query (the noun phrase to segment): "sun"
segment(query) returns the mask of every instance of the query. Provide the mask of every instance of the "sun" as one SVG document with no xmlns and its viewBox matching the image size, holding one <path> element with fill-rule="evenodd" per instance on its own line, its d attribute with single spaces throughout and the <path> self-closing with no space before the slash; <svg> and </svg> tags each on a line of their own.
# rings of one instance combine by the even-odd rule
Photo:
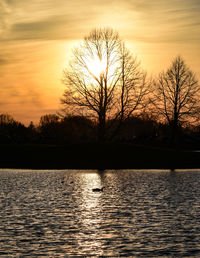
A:
<svg viewBox="0 0 200 258">
<path fill-rule="evenodd" d="M 117 53 L 114 53 L 109 56 L 109 58 L 106 54 L 102 54 L 100 58 L 99 55 L 95 53 L 96 54 L 91 55 L 87 54 L 82 59 L 84 63 L 83 70 L 84 68 L 83 73 L 85 74 L 85 78 L 87 82 L 92 82 L 90 83 L 98 82 L 98 84 L 101 80 L 101 78 L 105 78 L 106 77 L 108 81 L 112 81 L 120 65 L 119 59 Z"/>
<path fill-rule="evenodd" d="M 86 63 L 88 69 L 90 73 L 96 77 L 98 77 L 98 78 L 103 74 L 105 73 L 107 65 L 107 63 L 106 59 L 102 58 L 101 61 L 99 57 L 95 57 L 97 58 L 93 58 L 87 61 L 87 65 Z"/>
</svg>

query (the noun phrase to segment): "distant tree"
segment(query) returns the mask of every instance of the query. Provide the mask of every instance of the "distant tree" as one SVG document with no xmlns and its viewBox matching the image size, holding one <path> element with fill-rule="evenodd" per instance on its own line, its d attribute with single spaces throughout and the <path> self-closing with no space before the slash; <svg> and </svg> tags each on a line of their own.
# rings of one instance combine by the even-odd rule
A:
<svg viewBox="0 0 200 258">
<path fill-rule="evenodd" d="M 48 115 L 41 116 L 39 124 L 39 126 L 43 127 L 41 126 L 46 126 L 50 124 L 57 123 L 59 120 L 59 116 L 55 114 L 46 114 Z"/>
<path fill-rule="evenodd" d="M 45 142 L 55 142 L 58 136 L 58 131 L 59 117 L 55 114 L 46 114 L 48 115 L 41 116 L 39 124 L 39 131 L 42 138 Z"/>
<path fill-rule="evenodd" d="M 28 141 L 31 142 L 36 142 L 38 139 L 38 130 L 37 130 L 38 128 L 34 125 L 33 121 L 31 121 L 27 128 L 28 134 Z"/>
<path fill-rule="evenodd" d="M 70 143 L 81 142 L 88 142 L 92 140 L 93 140 L 94 136 L 93 129 L 93 124 L 92 120 L 87 118 L 83 116 L 74 116 L 68 115 L 61 120 L 60 124 L 60 128 L 59 130 L 60 134 L 60 138 L 66 142 Z"/>
<path fill-rule="evenodd" d="M 16 143 L 25 142 L 27 139 L 27 129 L 23 124 L 19 122 L 14 120 L 12 116 L 8 114 L 1 114 L 0 117 L 0 141 L 3 142 L 18 142 Z"/>
<path fill-rule="evenodd" d="M 74 49 L 72 60 L 70 64 L 70 69 L 65 69 L 64 74 L 63 81 L 66 87 L 61 103 L 69 110 L 95 118 L 98 128 L 98 137 L 99 141 L 103 142 L 107 135 L 107 128 L 106 126 L 108 119 L 119 122 L 118 125 L 135 111 L 141 109 L 149 89 L 145 73 L 141 70 L 140 65 L 132 55 L 126 48 L 119 38 L 118 34 L 111 29 L 95 29 L 90 33 L 78 47 Z"/>
<path fill-rule="evenodd" d="M 11 124 L 15 122 L 15 121 L 11 115 L 7 114 L 0 114 L 0 124 Z"/>
<path fill-rule="evenodd" d="M 149 117 L 145 116 L 143 114 L 138 116 L 133 116 L 129 118 L 126 119 L 123 123 L 122 127 L 121 127 L 119 136 L 121 139 L 129 142 L 139 140 L 143 140 L 152 139 L 156 134 L 156 122 L 150 119 Z"/>
<path fill-rule="evenodd" d="M 28 127 L 30 130 L 35 130 L 35 126 L 33 122 L 34 121 L 31 121 Z"/>
<path fill-rule="evenodd" d="M 160 74 L 155 84 L 155 98 L 153 103 L 156 108 L 158 115 L 166 120 L 171 128 L 172 132 L 172 138 L 175 138 L 177 136 L 178 128 L 179 128 L 186 123 L 191 123 L 195 122 L 199 113 L 200 107 L 199 101 L 200 99 L 200 87 L 196 78 L 194 74 L 186 65 L 183 59 L 179 56 L 174 59 L 171 66 L 167 71 Z"/>
</svg>

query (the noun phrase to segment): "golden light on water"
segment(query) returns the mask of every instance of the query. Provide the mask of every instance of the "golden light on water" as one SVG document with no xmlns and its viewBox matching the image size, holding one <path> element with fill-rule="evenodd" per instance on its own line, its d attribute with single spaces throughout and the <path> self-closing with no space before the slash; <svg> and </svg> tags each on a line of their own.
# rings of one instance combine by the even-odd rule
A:
<svg viewBox="0 0 200 258">
<path fill-rule="evenodd" d="M 102 241 L 96 241 L 101 235 L 100 229 L 103 222 L 103 210 L 101 197 L 101 193 L 94 193 L 92 190 L 95 188 L 101 188 L 103 183 L 99 174 L 95 173 L 87 172 L 89 173 L 82 173 L 80 179 L 80 198 L 76 201 L 78 201 L 78 212 L 79 216 L 77 217 L 78 223 L 81 227 L 83 232 L 82 237 L 77 239 L 78 244 L 81 248 L 83 246 L 83 242 L 86 247 L 91 250 L 96 249 L 98 253 L 102 253 Z"/>
</svg>

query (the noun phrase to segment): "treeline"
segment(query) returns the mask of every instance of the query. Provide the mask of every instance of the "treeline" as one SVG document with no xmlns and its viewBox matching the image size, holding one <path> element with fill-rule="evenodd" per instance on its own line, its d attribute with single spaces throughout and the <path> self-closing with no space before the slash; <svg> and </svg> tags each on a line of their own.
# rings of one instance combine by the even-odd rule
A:
<svg viewBox="0 0 200 258">
<path fill-rule="evenodd" d="M 82 116 L 76 116 L 68 115 L 62 118 L 55 114 L 50 114 L 42 116 L 38 125 L 34 125 L 32 121 L 28 126 L 23 125 L 22 123 L 15 120 L 9 114 L 0 114 L 0 143 L 3 144 L 59 144 L 85 144 L 98 142 L 98 124 L 92 119 Z M 112 125 L 109 136 L 107 134 L 107 142 L 114 143 L 130 143 L 154 144 L 154 143 L 167 145 L 171 143 L 171 129 L 170 125 L 161 123 L 154 118 L 144 113 L 137 116 L 132 116 L 124 121 L 115 135 L 113 137 L 113 132 L 116 128 L 112 120 L 108 120 L 107 125 L 108 129 L 111 123 Z M 179 128 L 179 135 L 177 138 L 176 144 L 195 144 L 200 143 L 200 126 Z"/>
<path fill-rule="evenodd" d="M 111 29 L 107 28 L 95 29 L 75 48 L 68 68 L 64 70 L 63 77 L 63 82 L 65 86 L 65 90 L 61 102 L 66 110 L 70 110 L 74 114 L 86 114 L 92 116 L 98 124 L 98 136 L 99 142 L 104 142 L 109 140 L 117 135 L 123 134 L 124 125 L 137 118 L 137 122 L 141 125 L 144 121 L 147 128 L 146 121 L 142 118 L 143 122 L 139 122 L 142 116 L 145 112 L 156 117 L 155 123 L 166 123 L 170 129 L 170 137 L 172 142 L 177 142 L 181 135 L 180 132 L 192 124 L 197 126 L 200 120 L 200 86 L 195 75 L 186 64 L 184 60 L 180 55 L 174 58 L 168 69 L 164 71 L 154 78 L 148 77 L 146 72 L 142 68 L 136 57 L 127 49 L 124 43 L 119 37 L 118 33 Z M 130 125 L 130 130 L 135 131 Z"/>
<path fill-rule="evenodd" d="M 140 64 L 120 39 L 118 33 L 110 29 L 94 29 L 73 52 L 73 57 L 68 68 L 64 70 L 63 77 L 63 82 L 65 86 L 65 90 L 61 100 L 63 108 L 58 115 L 54 114 L 50 114 L 42 116 L 38 125 L 36 126 L 32 123 L 27 127 L 20 123 L 14 120 L 11 116 L 2 114 L 0 118 L 0 141 L 5 143 L 14 142 L 18 143 L 25 142 L 54 144 L 83 143 L 87 143 L 100 142 L 98 143 L 123 142 L 127 143 L 134 142 L 152 142 L 176 144 L 181 144 L 185 143 L 194 144 L 199 144 L 200 120 L 200 85 L 195 75 L 186 64 L 184 60 L 180 55 L 174 58 L 170 66 L 164 71 L 154 78 L 149 78 L 146 72 L 141 68 Z"/>
</svg>

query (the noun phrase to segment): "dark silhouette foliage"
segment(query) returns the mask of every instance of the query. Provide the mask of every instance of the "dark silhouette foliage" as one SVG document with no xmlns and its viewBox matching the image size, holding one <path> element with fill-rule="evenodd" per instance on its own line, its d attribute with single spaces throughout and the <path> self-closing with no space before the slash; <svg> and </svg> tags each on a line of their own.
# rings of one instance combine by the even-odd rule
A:
<svg viewBox="0 0 200 258">
<path fill-rule="evenodd" d="M 3 143 L 22 143 L 27 141 L 28 137 L 28 132 L 26 127 L 21 123 L 14 120 L 11 115 L 5 114 L 1 114 L 0 117 L 0 142 Z"/>
<path fill-rule="evenodd" d="M 136 60 L 122 44 L 117 34 L 111 30 L 95 30 L 86 38 L 82 47 L 75 50 L 75 56 L 76 62 L 72 64 L 72 72 L 66 71 L 64 81 L 67 87 L 62 100 L 64 105 L 72 110 L 68 113 L 64 108 L 64 112 L 56 114 L 47 114 L 40 117 L 39 125 L 34 125 L 32 121 L 27 127 L 8 114 L 0 114 L 0 144 L 19 144 L 29 143 L 33 144 L 62 145 L 72 146 L 77 144 L 91 146 L 104 146 L 100 144 L 147 144 L 163 146 L 173 146 L 177 145 L 182 147 L 185 144 L 190 147 L 195 146 L 200 146 L 200 128 L 199 124 L 200 106 L 199 102 L 200 96 L 200 87 L 194 73 L 190 71 L 181 57 L 176 58 L 169 69 L 159 75 L 154 84 L 154 90 L 150 93 L 150 84 L 146 82 L 146 77 Z M 106 52 L 107 62 L 106 70 L 99 74 L 99 78 L 95 78 L 95 74 L 90 74 L 87 76 L 92 76 L 92 81 L 84 84 L 84 75 L 81 75 L 80 70 L 74 68 L 81 67 L 84 63 L 84 59 L 80 62 L 79 58 L 85 58 L 81 54 L 83 49 L 89 51 L 90 44 L 93 46 L 90 55 L 96 53 L 100 60 L 102 55 Z M 114 70 L 115 74 L 111 76 L 108 71 L 111 60 L 113 61 L 113 50 L 117 53 L 119 64 Z"/>
<path fill-rule="evenodd" d="M 40 141 L 46 143 L 54 143 L 57 141 L 57 137 L 59 132 L 58 124 L 59 126 L 59 117 L 55 114 L 46 114 L 48 115 L 41 116 L 40 120 L 39 125 Z"/>
</svg>

